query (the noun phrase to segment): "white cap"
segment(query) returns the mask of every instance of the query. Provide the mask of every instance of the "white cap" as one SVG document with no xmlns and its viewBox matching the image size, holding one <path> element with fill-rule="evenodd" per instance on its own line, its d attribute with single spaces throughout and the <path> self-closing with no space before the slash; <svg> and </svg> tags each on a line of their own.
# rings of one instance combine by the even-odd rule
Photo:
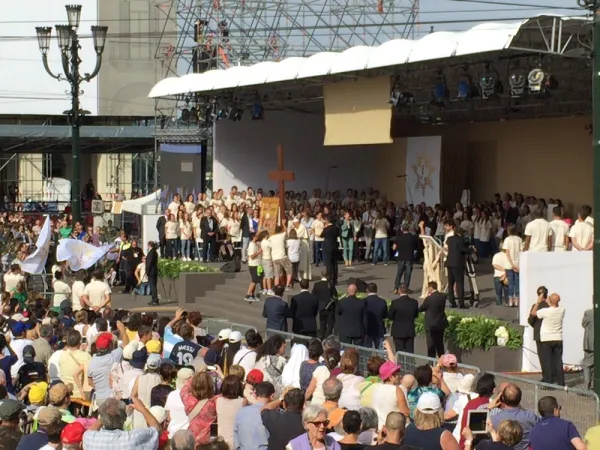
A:
<svg viewBox="0 0 600 450">
<path fill-rule="evenodd" d="M 218 339 L 222 341 L 227 340 L 228 340 L 232 332 L 232 330 L 228 328 L 227 329 L 223 329 L 219 332 L 218 337 Z"/>
<path fill-rule="evenodd" d="M 236 343 L 241 342 L 242 338 L 242 336 L 241 332 L 237 331 L 232 331 L 229 336 L 229 342 L 232 343 Z"/>
<path fill-rule="evenodd" d="M 167 414 L 166 409 L 160 406 L 154 406 L 149 409 L 149 410 L 152 415 L 161 425 L 165 421 L 167 417 Z"/>
<path fill-rule="evenodd" d="M 426 392 L 421 394 L 418 400 L 417 404 L 417 408 L 421 413 L 428 414 L 434 414 L 438 412 L 441 408 L 441 402 L 439 396 L 431 392 Z"/>
<path fill-rule="evenodd" d="M 20 322 L 27 321 L 28 319 L 23 316 L 23 315 L 19 313 L 15 313 L 11 318 L 13 321 Z"/>
<path fill-rule="evenodd" d="M 185 367 L 180 369 L 177 373 L 176 384 L 176 389 L 182 389 L 186 382 L 194 375 L 194 371 L 189 368 Z"/>
<path fill-rule="evenodd" d="M 43 318 L 41 323 L 42 325 L 46 325 L 51 324 L 51 319 L 50 317 L 47 317 Z"/>
</svg>

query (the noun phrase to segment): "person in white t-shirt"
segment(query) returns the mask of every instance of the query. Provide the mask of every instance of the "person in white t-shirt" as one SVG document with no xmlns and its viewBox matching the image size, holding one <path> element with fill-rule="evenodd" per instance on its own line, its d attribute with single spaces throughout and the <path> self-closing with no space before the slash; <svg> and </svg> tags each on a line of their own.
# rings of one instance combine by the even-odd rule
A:
<svg viewBox="0 0 600 450">
<path fill-rule="evenodd" d="M 552 230 L 548 221 L 543 218 L 541 209 L 537 209 L 531 213 L 534 219 L 526 225 L 524 234 L 525 238 L 524 251 L 541 252 L 548 252 L 552 245 Z"/>
<path fill-rule="evenodd" d="M 292 265 L 292 283 L 299 280 L 300 247 L 301 243 L 297 236 L 296 230 L 292 228 L 288 234 L 288 238 L 286 242 L 288 257 Z"/>
<path fill-rule="evenodd" d="M 508 281 L 508 288 L 509 306 L 514 307 L 518 306 L 519 300 L 519 254 L 523 249 L 523 243 L 521 238 L 517 234 L 517 230 L 515 224 L 509 224 L 507 228 L 507 238 L 503 241 L 502 249 L 506 255 L 510 266 L 510 268 L 506 270 L 506 274 Z"/>
<path fill-rule="evenodd" d="M 235 353 L 232 363 L 234 365 L 239 365 L 245 368 L 245 377 L 255 367 L 256 361 L 257 350 L 263 343 L 262 336 L 253 329 L 249 329 L 245 334 L 246 347 L 243 347 Z"/>
<path fill-rule="evenodd" d="M 381 216 L 381 212 L 377 212 L 376 218 L 373 223 L 373 227 L 375 231 L 375 236 L 372 265 L 376 265 L 379 257 L 379 249 L 382 253 L 382 258 L 385 266 L 387 266 L 389 257 L 389 251 L 388 230 L 390 225 L 386 218 Z"/>
<path fill-rule="evenodd" d="M 569 232 L 569 237 L 572 244 L 572 251 L 586 251 L 593 250 L 594 232 L 593 225 L 587 221 L 588 217 L 586 214 L 586 210 L 583 206 L 578 215 L 578 220 L 571 228 Z"/>
<path fill-rule="evenodd" d="M 291 288 L 292 282 L 292 266 L 290 261 L 286 254 L 286 234 L 284 228 L 279 225 L 275 227 L 275 232 L 269 239 L 271 246 L 271 254 L 273 262 L 274 272 L 274 285 L 284 285 L 288 288 Z"/>
<path fill-rule="evenodd" d="M 550 227 L 552 231 L 551 240 L 551 250 L 557 252 L 564 252 L 568 250 L 569 236 L 569 225 L 564 220 L 561 207 L 557 206 L 553 208 L 553 219 L 550 223 Z"/>
<path fill-rule="evenodd" d="M 582 205 L 582 212 L 584 212 L 586 217 L 585 220 L 585 222 L 589 223 L 593 228 L 594 224 L 594 220 L 592 216 L 592 210 L 591 206 L 587 205 Z"/>
<path fill-rule="evenodd" d="M 101 311 L 107 306 L 110 306 L 112 290 L 104 280 L 104 275 L 103 270 L 100 268 L 94 271 L 92 280 L 86 287 L 82 296 L 83 302 L 96 312 Z"/>
<path fill-rule="evenodd" d="M 11 294 L 15 292 L 17 286 L 20 281 L 25 281 L 25 277 L 22 273 L 20 266 L 17 264 L 12 264 L 9 272 L 5 274 L 3 278 L 4 282 L 4 291 Z"/>
<path fill-rule="evenodd" d="M 67 283 L 63 281 L 63 274 L 61 271 L 57 271 L 54 275 L 55 279 L 53 286 L 54 293 L 53 298 L 53 308 L 61 308 L 61 303 L 69 298 L 71 294 L 71 288 Z"/>
<path fill-rule="evenodd" d="M 321 212 L 318 212 L 312 224 L 312 228 L 314 237 L 313 250 L 313 263 L 318 267 L 323 261 L 322 249 L 324 238 L 321 236 L 324 228 L 323 216 Z"/>
<path fill-rule="evenodd" d="M 542 370 L 543 379 L 552 384 L 565 385 L 563 365 L 562 357 L 563 353 L 563 324 L 565 313 L 565 309 L 559 305 L 561 299 L 558 294 L 554 293 L 547 298 L 548 308 L 538 309 L 544 298 L 540 296 L 531 311 L 531 315 L 542 320 L 540 331 L 540 337 L 542 353 L 539 357 Z"/>
<path fill-rule="evenodd" d="M 249 244 L 247 253 L 248 257 L 247 262 L 249 271 L 251 278 L 251 282 L 250 282 L 245 300 L 249 302 L 256 302 L 260 300 L 255 295 L 256 288 L 261 286 L 261 276 L 258 272 L 258 269 L 261 264 L 261 260 L 262 250 L 259 242 L 258 241 L 259 235 L 251 233 L 250 238 L 251 240 Z"/>
<path fill-rule="evenodd" d="M 502 251 L 500 251 L 494 255 L 492 259 L 492 264 L 494 271 L 494 282 L 496 297 L 496 304 L 499 306 L 508 305 L 508 283 L 506 271 L 512 268 L 506 254 Z"/>
<path fill-rule="evenodd" d="M 273 265 L 271 244 L 269 240 L 269 232 L 265 230 L 259 234 L 258 241 L 260 245 L 262 251 L 261 256 L 261 263 L 263 270 L 263 287 L 266 291 L 266 295 L 273 295 L 272 286 L 273 288 L 274 269 Z"/>
<path fill-rule="evenodd" d="M 82 299 L 85 289 L 86 270 L 81 270 L 76 273 L 75 280 L 71 288 L 72 295 L 71 298 L 73 311 L 77 312 L 84 308 L 85 304 L 83 303 Z"/>
</svg>

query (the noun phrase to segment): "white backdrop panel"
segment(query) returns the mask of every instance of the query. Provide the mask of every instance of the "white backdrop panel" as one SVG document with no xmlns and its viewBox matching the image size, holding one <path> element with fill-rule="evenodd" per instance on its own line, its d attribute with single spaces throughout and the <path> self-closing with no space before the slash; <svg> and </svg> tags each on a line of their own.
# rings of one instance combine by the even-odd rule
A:
<svg viewBox="0 0 600 450">
<path fill-rule="evenodd" d="M 441 150 L 442 139 L 441 136 L 428 136 L 426 137 L 411 137 L 407 140 L 406 163 L 406 197 L 409 202 L 413 204 L 418 204 L 423 202 L 428 205 L 434 205 L 440 202 Z"/>
<path fill-rule="evenodd" d="M 216 123 L 214 137 L 214 174 L 213 185 L 215 189 L 221 188 L 227 191 L 234 185 L 241 189 L 251 186 L 255 189 L 259 187 L 276 190 L 276 184 L 268 179 L 268 172 L 277 169 L 277 159 L 276 148 L 279 143 L 283 146 L 285 170 L 295 171 L 295 181 L 286 184 L 286 188 L 296 191 L 307 190 L 310 194 L 314 188 L 326 189 L 328 171 L 330 173 L 328 190 L 364 189 L 370 187 L 378 187 L 378 177 L 375 169 L 377 156 L 384 151 L 389 151 L 389 145 L 333 146 L 324 147 L 324 120 L 322 114 L 306 114 L 291 112 L 265 111 L 265 120 L 252 120 L 247 111 L 240 123 L 222 119 Z"/>
<path fill-rule="evenodd" d="M 540 371 L 539 362 L 533 337 L 533 330 L 526 322 L 531 308 L 537 299 L 536 291 L 538 287 L 543 286 L 548 288 L 549 293 L 558 293 L 561 298 L 561 306 L 565 307 L 566 312 L 563 324 L 563 363 L 580 365 L 583 357 L 583 337 L 584 331 L 581 325 L 584 312 L 592 307 L 593 290 L 592 261 L 593 252 L 549 252 L 545 253 L 525 252 L 520 254 L 520 325 L 525 326 L 523 361 L 523 371 Z"/>
</svg>

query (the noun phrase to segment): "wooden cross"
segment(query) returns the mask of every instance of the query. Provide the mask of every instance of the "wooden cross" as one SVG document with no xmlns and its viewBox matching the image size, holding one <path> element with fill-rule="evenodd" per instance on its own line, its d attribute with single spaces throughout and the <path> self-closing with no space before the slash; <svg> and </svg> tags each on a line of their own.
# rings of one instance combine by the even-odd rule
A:
<svg viewBox="0 0 600 450">
<path fill-rule="evenodd" d="M 290 182 L 295 180 L 294 172 L 284 170 L 284 155 L 282 147 L 280 143 L 277 147 L 277 159 L 278 163 L 277 170 L 269 172 L 268 176 L 270 180 L 278 182 L 280 217 L 280 223 L 283 223 L 283 218 L 285 211 L 285 182 Z"/>
</svg>

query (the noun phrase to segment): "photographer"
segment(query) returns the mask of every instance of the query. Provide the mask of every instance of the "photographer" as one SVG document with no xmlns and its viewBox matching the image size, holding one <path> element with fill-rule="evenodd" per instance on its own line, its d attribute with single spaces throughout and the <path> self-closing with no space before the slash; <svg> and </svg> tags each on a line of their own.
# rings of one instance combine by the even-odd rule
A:
<svg viewBox="0 0 600 450">
<path fill-rule="evenodd" d="M 447 219 L 444 224 L 444 228 L 449 236 L 446 238 L 444 246 L 447 252 L 445 264 L 448 271 L 448 295 L 451 307 L 456 307 L 455 292 L 455 285 L 458 298 L 458 306 L 462 309 L 469 308 L 465 305 L 464 298 L 464 281 L 467 262 L 467 258 L 473 251 L 472 247 L 467 246 L 464 238 L 458 229 L 457 230 L 453 220 Z M 477 307 L 477 302 L 473 298 L 473 306 Z"/>
</svg>

